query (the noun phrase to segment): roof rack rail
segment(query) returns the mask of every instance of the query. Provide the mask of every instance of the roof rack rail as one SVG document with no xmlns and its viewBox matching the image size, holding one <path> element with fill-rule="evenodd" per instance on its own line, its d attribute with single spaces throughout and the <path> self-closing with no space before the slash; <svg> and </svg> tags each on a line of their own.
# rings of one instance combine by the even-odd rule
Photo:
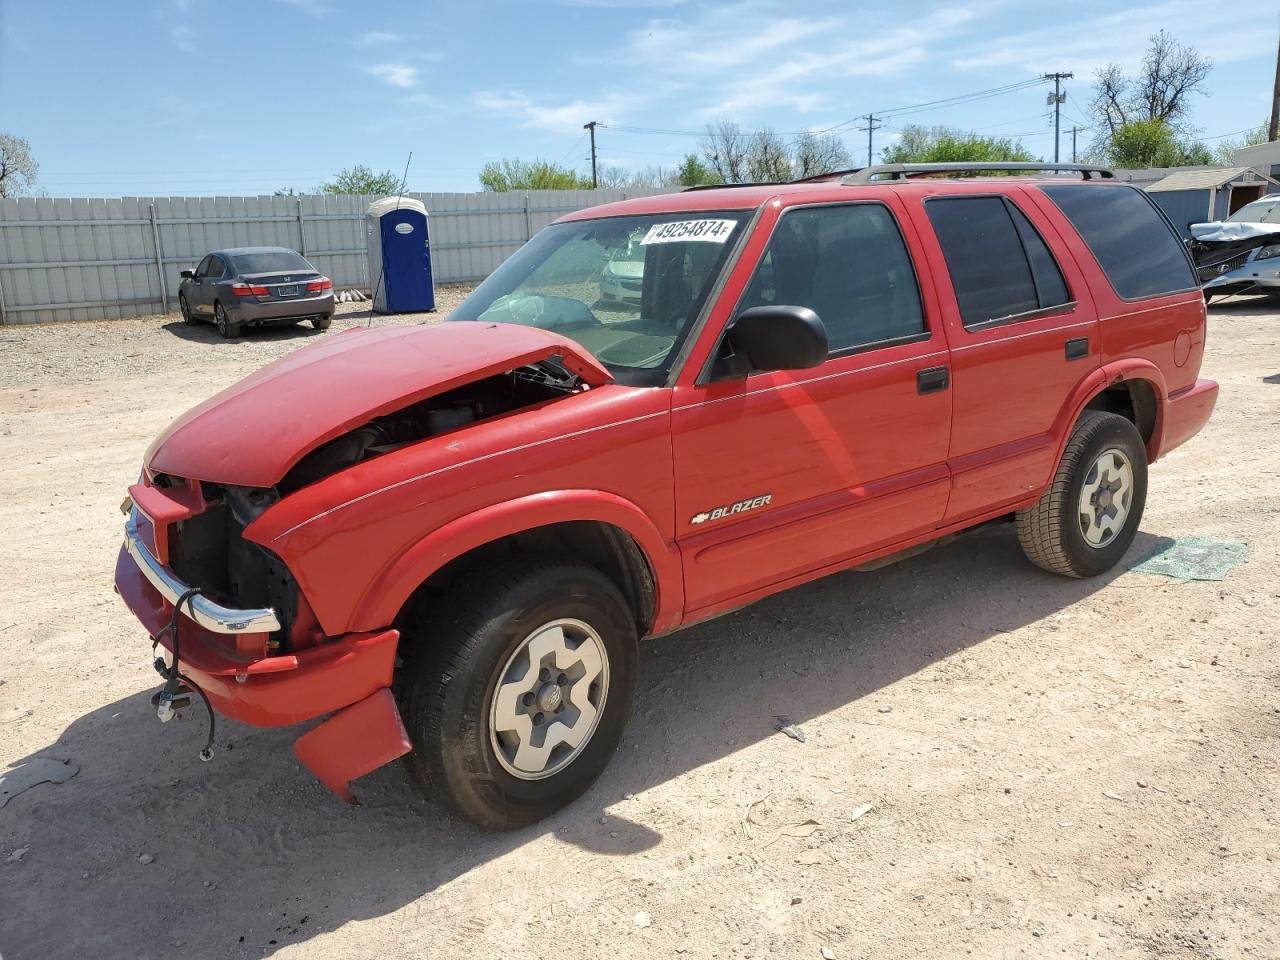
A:
<svg viewBox="0 0 1280 960">
<path fill-rule="evenodd" d="M 883 164 L 868 166 L 843 176 L 840 181 L 845 184 L 864 184 L 886 180 L 905 180 L 917 175 L 936 173 L 980 173 L 988 171 L 1021 172 L 1025 171 L 1070 172 L 1080 173 L 1085 180 L 1094 179 L 1115 179 L 1114 173 L 1108 168 L 1088 164 L 1005 161 L 967 162 L 905 163 Z"/>
<path fill-rule="evenodd" d="M 858 167 L 853 168 L 843 169 L 829 171 L 787 181 L 788 184 L 800 184 L 827 181 L 859 173 L 864 168 Z"/>
<path fill-rule="evenodd" d="M 683 187 L 680 192 L 687 192 L 716 189 L 726 189 L 771 186 L 777 186 L 781 181 L 759 181 L 757 182 L 725 183 L 707 184 L 700 184 Z"/>
</svg>

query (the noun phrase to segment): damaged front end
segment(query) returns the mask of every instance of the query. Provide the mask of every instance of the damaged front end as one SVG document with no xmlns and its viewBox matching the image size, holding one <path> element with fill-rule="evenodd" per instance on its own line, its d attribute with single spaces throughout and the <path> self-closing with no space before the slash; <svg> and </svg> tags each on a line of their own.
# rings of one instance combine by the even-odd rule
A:
<svg viewBox="0 0 1280 960">
<path fill-rule="evenodd" d="M 366 331 L 342 336 L 279 360 L 182 416 L 151 447 L 143 477 L 129 491 L 125 539 L 116 564 L 115 589 L 144 626 L 158 651 L 157 668 L 167 682 L 155 701 L 162 720 L 200 695 L 215 713 L 257 726 L 285 726 L 331 715 L 295 743 L 295 754 L 322 782 L 350 801 L 349 781 L 411 750 L 391 689 L 399 633 L 391 624 L 370 632 L 329 635 L 287 563 L 249 530 L 256 520 L 295 493 L 375 457 L 603 383 L 609 376 L 589 355 L 578 355 L 573 344 L 545 331 L 460 322 L 427 327 Z"/>
<path fill-rule="evenodd" d="M 1191 224 L 1192 238 L 1190 249 L 1200 283 L 1206 296 L 1254 293 L 1265 294 L 1280 293 L 1280 224 L 1228 222 Z"/>
</svg>

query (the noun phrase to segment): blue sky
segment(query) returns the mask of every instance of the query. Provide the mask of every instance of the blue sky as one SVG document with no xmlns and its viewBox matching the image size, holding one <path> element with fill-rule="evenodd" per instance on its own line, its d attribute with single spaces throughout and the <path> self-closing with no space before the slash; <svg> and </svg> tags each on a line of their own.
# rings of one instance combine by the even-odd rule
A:
<svg viewBox="0 0 1280 960">
<path fill-rule="evenodd" d="M 582 123 L 598 119 L 601 162 L 633 168 L 676 164 L 708 121 L 722 117 L 787 133 L 830 127 L 859 115 L 997 87 L 1054 70 L 1073 71 L 1062 126 L 1085 120 L 1092 72 L 1107 61 L 1136 64 L 1150 32 L 1163 27 L 1216 60 L 1203 97 L 1195 98 L 1195 123 L 1210 139 L 1260 124 L 1268 116 L 1278 23 L 1258 13 L 1246 25 L 1234 17 L 1212 17 L 1204 0 L 1082 6 L 997 0 L 891 4 L 841 0 L 705 2 L 698 0 L 551 0 L 547 2 L 409 2 L 405 0 L 0 0 L 0 130 L 26 137 L 41 165 L 39 186 L 51 196 L 258 194 L 280 188 L 311 189 L 342 167 L 358 163 L 401 171 L 410 150 L 409 190 L 478 190 L 477 173 L 486 161 L 504 156 L 541 157 L 590 170 Z M 944 123 L 988 134 L 1016 136 L 1034 153 L 1052 158 L 1044 86 L 888 120 L 876 143 L 883 147 L 905 122 Z M 864 157 L 865 133 L 844 127 L 854 158 Z M 667 131 L 642 134 L 615 126 Z"/>
</svg>

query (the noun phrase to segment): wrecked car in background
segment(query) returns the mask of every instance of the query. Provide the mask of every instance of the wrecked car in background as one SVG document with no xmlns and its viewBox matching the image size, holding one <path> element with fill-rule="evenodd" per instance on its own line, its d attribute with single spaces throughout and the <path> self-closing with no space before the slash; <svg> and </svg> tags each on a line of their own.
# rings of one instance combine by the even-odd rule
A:
<svg viewBox="0 0 1280 960">
<path fill-rule="evenodd" d="M 1191 239 L 1190 249 L 1206 299 L 1219 295 L 1250 293 L 1280 295 L 1280 194 L 1262 197 L 1242 207 L 1224 221 L 1190 224 Z"/>
</svg>

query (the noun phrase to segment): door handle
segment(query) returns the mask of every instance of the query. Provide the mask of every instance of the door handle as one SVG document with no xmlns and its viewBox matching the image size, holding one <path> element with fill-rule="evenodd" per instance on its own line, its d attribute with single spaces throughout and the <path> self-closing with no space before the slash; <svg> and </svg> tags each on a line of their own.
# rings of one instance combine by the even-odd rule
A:
<svg viewBox="0 0 1280 960">
<path fill-rule="evenodd" d="M 1066 341 L 1065 346 L 1065 357 L 1069 361 L 1087 358 L 1090 351 L 1088 338 L 1074 338 Z"/>
<path fill-rule="evenodd" d="M 943 391 L 949 387 L 949 369 L 945 365 L 918 370 L 917 375 L 917 392 L 922 395 Z"/>
</svg>

